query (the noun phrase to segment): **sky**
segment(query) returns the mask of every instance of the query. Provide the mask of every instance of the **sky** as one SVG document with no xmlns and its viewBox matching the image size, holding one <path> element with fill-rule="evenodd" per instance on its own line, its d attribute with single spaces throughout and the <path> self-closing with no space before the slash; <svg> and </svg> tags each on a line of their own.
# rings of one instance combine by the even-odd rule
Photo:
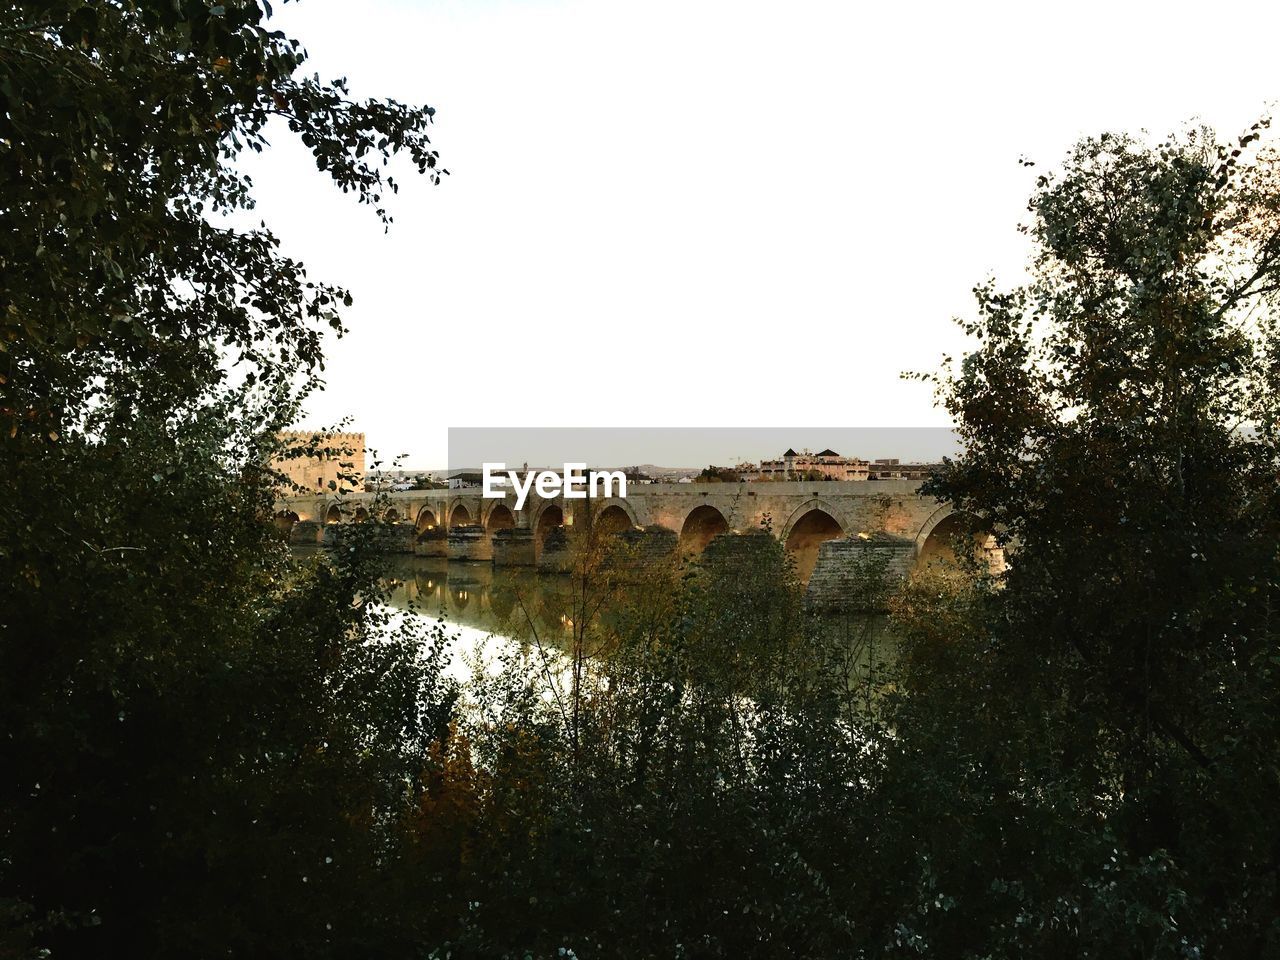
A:
<svg viewBox="0 0 1280 960">
<path fill-rule="evenodd" d="M 435 141 L 450 175 L 437 187 L 402 167 L 391 232 L 317 173 L 306 150 L 281 133 L 266 154 L 248 160 L 261 216 L 313 275 L 350 288 L 349 335 L 327 343 L 326 391 L 312 398 L 302 427 L 320 427 L 348 416 L 380 456 L 419 468 L 445 465 L 449 427 L 941 427 L 949 423 L 927 384 L 900 378 L 903 371 L 931 371 L 966 347 L 952 319 L 972 312 L 972 287 L 988 277 L 1018 283 L 1029 251 L 1018 230 L 1036 174 L 1057 164 L 1077 138 L 1107 130 L 1149 131 L 1158 137 L 1195 121 L 1233 136 L 1267 110 L 1280 88 L 1271 45 L 1280 28 L 1280 5 L 1179 3 L 856 4 L 849 2 L 719 0 L 308 0 L 276 6 L 276 24 L 303 41 L 312 57 L 307 72 L 348 77 L 355 93 L 435 106 Z M 893 455 L 874 450 L 840 451 L 867 457 Z"/>
</svg>

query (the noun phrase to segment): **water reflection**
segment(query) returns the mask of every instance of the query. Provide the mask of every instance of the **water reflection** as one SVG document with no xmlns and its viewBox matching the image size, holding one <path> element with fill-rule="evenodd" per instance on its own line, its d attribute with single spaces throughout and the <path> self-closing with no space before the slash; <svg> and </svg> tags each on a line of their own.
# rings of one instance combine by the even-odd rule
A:
<svg viewBox="0 0 1280 960">
<path fill-rule="evenodd" d="M 393 607 L 498 636 L 526 636 L 533 629 L 552 642 L 571 632 L 572 596 L 569 577 L 522 568 L 509 568 L 477 563 L 451 563 L 441 558 L 396 558 L 392 566 L 390 602 Z"/>
<path fill-rule="evenodd" d="M 392 562 L 390 604 L 399 609 L 448 623 L 474 646 L 480 638 L 518 639 L 522 644 L 536 639 L 548 648 L 568 649 L 572 643 L 575 609 L 574 578 L 528 568 L 498 567 L 485 563 L 453 563 L 441 558 L 401 557 Z M 896 655 L 897 646 L 885 615 L 878 613 L 829 613 L 818 615 L 811 613 L 805 618 L 804 631 L 811 643 L 822 645 L 846 665 L 851 683 L 860 684 L 881 673 Z M 627 605 L 648 608 L 653 598 L 639 586 L 623 587 L 596 614 L 607 623 Z"/>
</svg>

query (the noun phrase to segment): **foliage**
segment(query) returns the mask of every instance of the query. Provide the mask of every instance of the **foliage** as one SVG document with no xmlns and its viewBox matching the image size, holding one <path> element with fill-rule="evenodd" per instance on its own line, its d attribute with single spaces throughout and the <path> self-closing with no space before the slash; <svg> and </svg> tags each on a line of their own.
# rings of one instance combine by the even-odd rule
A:
<svg viewBox="0 0 1280 960">
<path fill-rule="evenodd" d="M 327 83 L 298 74 L 306 54 L 295 41 L 266 26 L 269 5 L 249 0 L 212 5 L 151 0 L 44 0 L 6 4 L 0 29 L 0 181 L 4 183 L 6 229 L 0 242 L 0 433 L 32 443 L 77 422 L 88 381 L 125 375 L 132 366 L 163 367 L 166 399 L 189 400 L 217 381 L 220 348 L 248 367 L 250 379 L 286 376 L 320 365 L 320 327 L 340 328 L 337 308 L 351 299 L 342 289 L 308 280 L 302 265 L 281 255 L 269 229 L 236 229 L 222 215 L 252 208 L 251 182 L 231 161 L 244 150 L 261 151 L 267 144 L 268 123 L 301 139 L 336 185 L 389 220 L 382 199 L 398 185 L 382 168 L 390 154 L 403 151 L 417 168 L 438 179 L 441 168 L 425 134 L 433 111 L 392 102 L 351 100 L 344 80 Z"/>
<path fill-rule="evenodd" d="M 395 855 L 389 824 L 411 801 L 407 787 L 427 761 L 424 750 L 447 721 L 453 694 L 439 676 L 442 638 L 418 628 L 391 631 L 385 615 L 367 605 L 381 591 L 379 562 L 363 544 L 327 561 L 298 567 L 270 530 L 273 482 L 247 483 L 222 451 L 255 443 L 247 425 L 229 426 L 234 403 L 227 401 L 182 425 L 135 420 L 126 437 L 104 429 L 99 442 L 65 439 L 45 461 L 48 474 L 17 472 L 17 502 L 44 505 L 23 511 L 41 548 L 5 558 L 4 638 L 0 651 L 0 724 L 4 730 L 4 889 L 23 909 L 26 929 L 10 934 L 64 954 L 136 955 L 238 953 L 343 953 L 354 944 L 371 951 L 395 926 L 350 922 L 353 907 L 372 919 L 384 911 L 385 857 Z"/>
<path fill-rule="evenodd" d="M 964 771 L 965 792 L 1018 802 L 998 823 L 1041 823 L 1023 855 L 1037 873 L 1009 890 L 1004 907 L 961 941 L 989 950 L 995 928 L 1006 950 L 1127 949 L 1141 956 L 1268 955 L 1279 950 L 1276 821 L 1265 813 L 1276 790 L 1275 634 L 1270 614 L 1276 600 L 1275 298 L 1280 278 L 1280 166 L 1273 148 L 1256 149 L 1261 123 L 1234 143 L 1219 146 L 1202 130 L 1152 146 L 1118 135 L 1084 140 L 1057 174 L 1040 178 L 1027 231 L 1039 250 L 1030 284 L 1010 292 L 978 288 L 978 317 L 964 326 L 981 344 L 939 386 L 964 438 L 966 455 L 943 468 L 930 488 L 963 509 L 996 524 L 1015 553 L 1003 587 L 979 603 L 968 627 L 928 646 L 948 663 L 911 671 L 911 687 L 929 691 L 908 709 L 921 744 L 949 736 L 960 755 L 985 757 L 982 767 Z M 999 845 L 979 845 L 956 858 L 966 875 L 979 863 L 995 877 Z"/>
<path fill-rule="evenodd" d="M 266 24 L 266 2 L 176 3 L 165 0 L 46 0 L 6 4 L 0 14 L 0 165 L 5 227 L 0 238 L 0 466 L 8 483 L 0 509 L 0 842 L 0 955 L 111 956 L 397 953 L 404 949 L 406 913 L 390 911 L 388 866 L 402 854 L 393 828 L 414 802 L 408 787 L 432 761 L 429 744 L 445 733 L 453 693 L 438 675 L 441 637 L 386 622 L 374 531 L 357 532 L 334 561 L 297 565 L 270 530 L 278 479 L 266 466 L 320 363 L 321 333 L 339 329 L 343 290 L 309 280 L 265 226 L 243 229 L 253 186 L 234 164 L 239 153 L 264 149 L 268 132 L 299 137 L 333 181 L 388 221 L 382 198 L 396 187 L 383 165 L 397 152 L 435 179 L 441 171 L 427 138 L 431 109 L 350 98 L 345 82 L 303 77 L 301 47 Z"/>
<path fill-rule="evenodd" d="M 703 469 L 693 480 L 697 483 L 737 483 L 741 480 L 739 471 L 730 467 L 722 467 L 710 465 Z"/>
<path fill-rule="evenodd" d="M 915 577 L 889 600 L 875 570 L 860 595 L 869 607 L 888 602 L 901 656 L 891 670 L 870 649 L 881 622 L 861 611 L 832 630 L 807 606 L 783 547 L 767 532 L 717 537 L 698 560 L 652 565 L 589 517 L 572 531 L 558 644 L 517 595 L 529 635 L 460 691 L 444 677 L 444 628 L 388 610 L 379 520 L 344 527 L 339 550 L 307 560 L 291 556 L 271 525 L 279 479 L 267 466 L 321 363 L 321 334 L 349 298 L 280 254 L 270 231 L 232 225 L 253 200 L 235 156 L 265 147 L 269 123 L 302 139 L 323 171 L 385 219 L 386 163 L 396 152 L 437 179 L 428 108 L 350 99 L 345 82 L 301 78 L 302 50 L 266 25 L 267 3 L 56 2 L 8 4 L 0 16 L 0 147 L 7 230 L 0 239 L 0 463 L 11 486 L 0 513 L 0 953 L 7 956 L 941 956 L 1274 956 L 1280 953 L 1275 642 L 1277 503 L 1275 296 L 1280 292 L 1280 165 L 1256 128 L 1224 147 L 1202 130 L 1152 146 L 1121 135 L 1084 140 L 1033 194 L 1027 231 L 1037 250 L 1030 283 L 1011 292 L 980 286 L 972 352 L 936 383 L 965 440 L 966 455 L 943 466 L 929 488 L 1001 538 L 1013 557 L 1006 573 Z"/>
<path fill-rule="evenodd" d="M 842 701 L 815 677 L 816 644 L 781 544 L 768 533 L 718 538 L 722 553 L 685 566 L 628 566 L 616 549 L 593 555 L 594 539 L 575 525 L 577 577 L 590 579 L 587 596 L 611 584 L 613 613 L 580 632 L 546 668 L 545 649 L 510 650 L 499 671 L 482 671 L 469 688 L 476 705 L 460 719 L 469 762 L 451 790 L 438 784 L 434 812 L 445 806 L 474 828 L 458 846 L 452 868 L 430 877 L 450 892 L 435 942 L 435 956 L 608 956 L 821 956 L 868 942 L 847 898 L 865 866 L 844 852 L 865 845 L 875 830 L 867 797 L 876 767 L 867 721 L 853 728 L 837 715 Z M 593 658 L 586 673 L 575 673 L 577 643 L 589 643 Z"/>
</svg>

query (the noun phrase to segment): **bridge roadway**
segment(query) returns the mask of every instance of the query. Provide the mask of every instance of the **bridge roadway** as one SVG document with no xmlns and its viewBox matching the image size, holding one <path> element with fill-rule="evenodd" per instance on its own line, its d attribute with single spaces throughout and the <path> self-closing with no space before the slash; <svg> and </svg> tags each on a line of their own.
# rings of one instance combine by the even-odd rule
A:
<svg viewBox="0 0 1280 960">
<path fill-rule="evenodd" d="M 628 484 L 627 498 L 592 499 L 589 504 L 591 520 L 612 532 L 633 531 L 665 535 L 687 551 L 699 551 L 718 533 L 751 531 L 766 526 L 796 555 L 801 574 L 807 581 L 826 541 L 842 541 L 851 546 L 872 542 L 891 545 L 900 560 L 914 562 L 945 548 L 960 525 L 950 507 L 920 493 L 916 481 L 888 480 L 831 482 L 765 481 L 733 484 L 705 483 Z M 340 535 L 340 524 L 367 520 L 373 511 L 402 530 L 405 552 L 459 559 L 538 564 L 555 531 L 585 519 L 589 502 L 562 496 L 542 497 L 531 489 L 522 510 L 515 510 L 515 492 L 507 491 L 502 498 L 483 498 L 480 487 L 373 494 L 361 493 L 340 497 L 327 493 L 282 499 L 277 517 L 295 543 L 323 543 Z M 528 544 L 528 550 L 505 550 L 509 543 Z"/>
</svg>

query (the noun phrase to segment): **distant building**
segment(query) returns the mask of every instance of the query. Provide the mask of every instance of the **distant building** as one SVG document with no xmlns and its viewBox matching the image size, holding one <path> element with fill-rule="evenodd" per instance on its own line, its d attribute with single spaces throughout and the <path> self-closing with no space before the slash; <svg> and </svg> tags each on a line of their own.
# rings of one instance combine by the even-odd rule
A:
<svg viewBox="0 0 1280 960">
<path fill-rule="evenodd" d="M 483 473 L 475 471 L 460 471 L 449 475 L 448 480 L 448 487 L 451 489 L 461 489 L 478 487 L 482 486 L 483 480 Z M 505 479 L 501 482 L 505 484 Z"/>
<path fill-rule="evenodd" d="M 929 463 L 902 463 L 896 458 L 875 459 L 870 465 L 870 480 L 887 480 L 894 479 L 922 481 L 941 464 Z"/>
<path fill-rule="evenodd" d="M 361 489 L 365 472 L 365 436 L 363 432 L 319 433 L 304 431 L 287 431 L 279 435 L 286 451 L 272 461 L 271 466 L 298 487 L 314 492 Z M 320 455 L 310 456 L 299 452 L 306 449 L 316 450 Z"/>
<path fill-rule="evenodd" d="M 838 481 L 864 481 L 869 479 L 869 465 L 867 461 L 856 458 L 842 456 L 830 448 L 815 454 L 805 451 L 798 453 L 793 449 L 789 449 L 778 459 L 761 461 L 758 477 L 762 480 L 797 480 L 816 479 Z"/>
</svg>

